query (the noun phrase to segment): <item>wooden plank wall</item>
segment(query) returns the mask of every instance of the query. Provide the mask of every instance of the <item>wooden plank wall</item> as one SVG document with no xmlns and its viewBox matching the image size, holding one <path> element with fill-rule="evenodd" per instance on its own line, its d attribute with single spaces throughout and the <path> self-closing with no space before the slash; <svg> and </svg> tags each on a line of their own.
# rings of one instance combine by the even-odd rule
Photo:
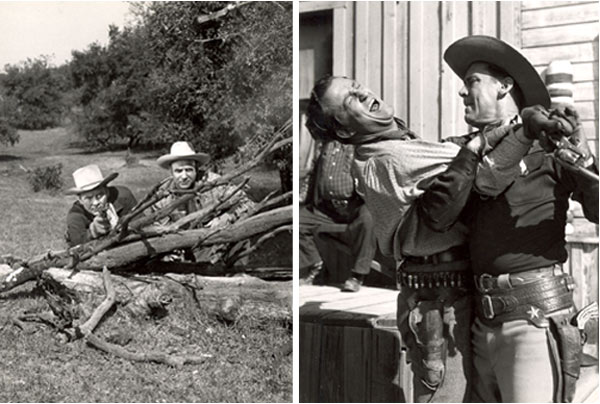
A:
<svg viewBox="0 0 600 404">
<path fill-rule="evenodd" d="M 532 62 L 538 71 L 543 75 L 549 63 L 554 60 L 569 60 L 573 66 L 574 74 L 574 92 L 575 106 L 580 115 L 589 140 L 592 144 L 592 149 L 598 156 L 598 59 L 599 10 L 598 1 L 527 1 L 522 3 L 521 22 L 522 51 Z"/>
</svg>

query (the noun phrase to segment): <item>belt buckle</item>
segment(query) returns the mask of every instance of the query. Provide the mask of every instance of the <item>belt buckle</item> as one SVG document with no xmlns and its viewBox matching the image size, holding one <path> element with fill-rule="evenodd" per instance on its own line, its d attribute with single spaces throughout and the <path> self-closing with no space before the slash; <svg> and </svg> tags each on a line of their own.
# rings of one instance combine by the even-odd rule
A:
<svg viewBox="0 0 600 404">
<path fill-rule="evenodd" d="M 481 301 L 483 312 L 483 314 L 486 319 L 491 320 L 495 317 L 495 315 L 493 307 L 492 299 L 490 295 L 484 295 L 481 297 Z"/>
<path fill-rule="evenodd" d="M 476 284 L 480 291 L 484 293 L 488 292 L 489 290 L 493 289 L 492 281 L 493 277 L 492 275 L 485 273 L 476 277 Z M 490 281 L 488 285 L 487 281 Z"/>
</svg>

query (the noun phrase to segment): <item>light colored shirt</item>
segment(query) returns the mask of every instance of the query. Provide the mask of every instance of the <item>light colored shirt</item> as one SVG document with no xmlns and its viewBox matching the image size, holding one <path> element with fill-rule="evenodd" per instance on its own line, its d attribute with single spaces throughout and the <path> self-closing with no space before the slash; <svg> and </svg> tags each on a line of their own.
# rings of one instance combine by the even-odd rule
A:
<svg viewBox="0 0 600 404">
<path fill-rule="evenodd" d="M 437 143 L 420 140 L 404 140 L 394 139 L 359 145 L 356 149 L 353 169 L 357 182 L 357 191 L 364 200 L 373 217 L 375 232 L 380 249 L 385 255 L 393 255 L 398 261 L 404 256 L 422 256 L 434 254 L 464 243 L 467 235 L 466 227 L 460 222 L 445 232 L 436 232 L 424 225 L 419 219 L 414 202 L 426 191 L 417 187 L 421 181 L 443 173 L 461 148 L 453 143 Z M 531 145 L 515 139 L 516 135 L 512 131 L 479 164 L 475 184 L 478 190 L 488 195 L 497 195 L 513 182 L 515 177 L 520 173 L 519 162 Z"/>
</svg>

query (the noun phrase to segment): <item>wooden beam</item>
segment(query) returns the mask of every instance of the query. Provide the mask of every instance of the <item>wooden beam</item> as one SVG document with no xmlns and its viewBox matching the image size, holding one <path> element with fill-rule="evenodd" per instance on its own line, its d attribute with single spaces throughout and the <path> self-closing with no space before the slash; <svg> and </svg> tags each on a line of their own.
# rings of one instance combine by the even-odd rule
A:
<svg viewBox="0 0 600 404">
<path fill-rule="evenodd" d="M 305 13 L 328 10 L 347 7 L 347 2 L 331 1 L 324 1 L 318 2 L 320 1 L 311 2 L 303 1 L 299 3 L 299 10 L 301 14 Z"/>
</svg>

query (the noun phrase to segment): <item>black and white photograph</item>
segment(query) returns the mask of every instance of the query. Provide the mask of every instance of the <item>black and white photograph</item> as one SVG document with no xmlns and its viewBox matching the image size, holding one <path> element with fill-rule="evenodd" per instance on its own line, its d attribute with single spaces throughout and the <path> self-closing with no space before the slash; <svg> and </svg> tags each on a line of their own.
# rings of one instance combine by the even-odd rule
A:
<svg viewBox="0 0 600 404">
<path fill-rule="evenodd" d="M 594 1 L 342 1 L 300 2 L 299 6 L 298 97 L 299 247 L 298 368 L 299 402 L 487 402 L 491 403 L 598 402 L 598 67 L 599 3 Z"/>
<path fill-rule="evenodd" d="M 293 402 L 293 395 L 293 36 L 293 1 L 237 2 L 50 2 L 2 1 L 0 5 L 0 294 L 0 402 Z"/>
</svg>

